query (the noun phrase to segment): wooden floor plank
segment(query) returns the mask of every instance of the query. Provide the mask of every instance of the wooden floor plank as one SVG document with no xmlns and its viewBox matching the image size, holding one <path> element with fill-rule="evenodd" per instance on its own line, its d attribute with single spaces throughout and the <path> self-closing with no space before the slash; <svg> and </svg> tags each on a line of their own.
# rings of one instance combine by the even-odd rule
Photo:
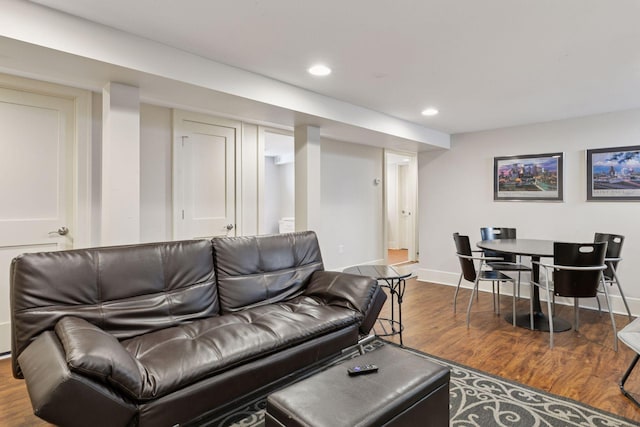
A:
<svg viewBox="0 0 640 427">
<path fill-rule="evenodd" d="M 549 350 L 547 333 L 531 331 L 512 326 L 493 312 L 490 293 L 481 293 L 478 303 L 473 306 L 470 328 L 466 328 L 466 306 L 470 292 L 463 289 L 459 295 L 458 314 L 452 314 L 454 288 L 412 280 L 408 281 L 403 307 L 404 344 L 430 354 L 582 402 L 594 407 L 620 415 L 640 423 L 640 410 L 620 394 L 617 383 L 635 354 L 622 344 L 618 353 L 613 351 L 613 335 L 608 315 L 586 310 L 581 311 L 581 332 L 570 331 L 556 334 L 556 346 Z M 25 427 L 48 425 L 33 415 L 24 381 L 12 379 L 9 360 L 0 360 L 0 425 Z M 629 379 L 628 389 L 640 396 L 640 369 Z M 558 308 L 558 315 L 568 320 L 572 319 L 572 308 L 563 306 Z M 501 305 L 503 315 L 511 310 L 511 297 L 503 295 Z M 626 316 L 616 316 L 618 330 L 630 322 Z M 519 309 L 528 309 L 528 300 L 522 299 L 518 304 Z M 389 340 L 399 342 L 399 338 L 395 336 Z M 383 310 L 388 311 L 388 302 Z"/>
<path fill-rule="evenodd" d="M 470 328 L 466 328 L 466 312 L 470 291 L 461 290 L 458 300 L 458 313 L 453 313 L 454 287 L 432 284 L 412 279 L 408 280 L 403 306 L 404 344 L 427 353 L 562 396 L 574 399 L 603 410 L 614 413 L 640 423 L 640 410 L 620 393 L 618 383 L 635 354 L 620 342 L 617 354 L 613 349 L 613 333 L 608 313 L 584 309 L 580 311 L 580 332 L 570 331 L 554 334 L 555 344 L 554 349 L 549 349 L 549 334 L 515 327 L 493 312 L 491 293 L 481 293 L 479 301 L 473 305 Z M 640 396 L 640 366 L 628 381 L 626 388 Z M 567 320 L 573 320 L 573 307 L 557 306 L 557 315 Z M 502 295 L 501 310 L 503 315 L 511 311 L 511 296 Z M 617 330 L 621 329 L 630 322 L 627 316 L 616 315 Z M 526 298 L 518 302 L 518 310 L 527 311 L 529 303 Z M 399 344 L 399 338 L 395 336 L 390 339 Z"/>
</svg>

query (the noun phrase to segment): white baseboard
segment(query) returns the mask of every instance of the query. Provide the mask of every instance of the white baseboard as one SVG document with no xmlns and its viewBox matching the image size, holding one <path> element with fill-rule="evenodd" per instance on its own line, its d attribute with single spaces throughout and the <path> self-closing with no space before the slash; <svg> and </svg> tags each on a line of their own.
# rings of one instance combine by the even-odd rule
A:
<svg viewBox="0 0 640 427">
<path fill-rule="evenodd" d="M 0 325 L 0 354 L 6 353 L 11 351 L 11 322 L 2 322 Z"/>
<path fill-rule="evenodd" d="M 419 281 L 440 284 L 455 287 L 461 274 L 420 268 L 415 271 Z M 610 296 L 614 313 L 626 315 L 627 313 L 622 297 L 617 293 L 618 289 L 614 286 L 607 288 L 611 291 Z M 637 317 L 640 312 L 640 299 L 636 298 L 629 298 L 627 295 L 626 299 L 630 309 L 632 316 Z M 528 298 L 530 293 L 529 277 L 525 276 L 521 283 L 521 296 Z M 580 299 L 580 307 L 591 309 L 598 309 L 596 299 Z M 556 303 L 571 306 L 573 305 L 573 299 L 568 298 L 556 297 Z M 484 292 L 491 292 L 491 282 L 480 282 L 479 287 L 479 291 Z M 604 295 L 600 295 L 599 299 L 601 303 L 603 312 L 607 312 L 607 308 Z M 461 284 L 461 288 L 472 289 L 473 284 L 463 279 Z M 503 293 L 511 294 L 511 288 L 507 285 L 502 285 Z M 541 292 L 540 297 L 544 307 L 546 303 L 546 296 Z"/>
</svg>

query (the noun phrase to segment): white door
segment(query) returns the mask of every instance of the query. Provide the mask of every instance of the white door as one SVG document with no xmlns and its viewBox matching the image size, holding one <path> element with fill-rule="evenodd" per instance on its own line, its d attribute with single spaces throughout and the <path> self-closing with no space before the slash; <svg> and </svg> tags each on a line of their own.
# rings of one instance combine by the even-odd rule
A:
<svg viewBox="0 0 640 427">
<path fill-rule="evenodd" d="M 176 113 L 174 139 L 174 239 L 189 239 L 224 235 L 231 236 L 235 235 L 235 148 L 237 127 L 214 124 L 216 118 L 199 117 L 191 116 L 187 113 Z"/>
<path fill-rule="evenodd" d="M 9 271 L 11 259 L 22 253 L 57 250 L 71 247 L 73 230 L 69 230 L 71 213 L 72 154 L 75 123 L 74 100 L 21 91 L 0 88 L 0 298 L 0 353 L 10 351 Z"/>
</svg>

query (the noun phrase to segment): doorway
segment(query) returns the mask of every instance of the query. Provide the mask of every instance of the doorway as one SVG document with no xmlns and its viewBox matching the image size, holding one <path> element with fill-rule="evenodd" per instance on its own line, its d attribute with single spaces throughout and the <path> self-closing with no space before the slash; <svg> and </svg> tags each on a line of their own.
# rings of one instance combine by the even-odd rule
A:
<svg viewBox="0 0 640 427">
<path fill-rule="evenodd" d="M 261 128 L 260 135 L 261 153 L 259 177 L 259 234 L 274 234 L 291 232 L 295 231 L 295 168 L 294 137 L 290 132 Z"/>
<path fill-rule="evenodd" d="M 385 238 L 387 263 L 393 265 L 417 261 L 417 217 L 416 213 L 417 207 L 417 157 L 415 153 L 407 153 L 391 151 L 385 151 L 385 174 L 386 240 Z"/>
</svg>

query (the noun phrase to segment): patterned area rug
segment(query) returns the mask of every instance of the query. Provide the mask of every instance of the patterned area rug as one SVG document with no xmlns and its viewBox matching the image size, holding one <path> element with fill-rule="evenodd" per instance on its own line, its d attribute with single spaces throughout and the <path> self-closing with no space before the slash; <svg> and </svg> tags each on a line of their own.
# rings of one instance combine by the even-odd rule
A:
<svg viewBox="0 0 640 427">
<path fill-rule="evenodd" d="M 450 394 L 450 425 L 458 427 L 478 427 L 501 426 L 526 427 L 530 426 L 549 427 L 581 426 L 632 427 L 639 424 L 615 415 L 601 411 L 578 402 L 538 390 L 470 368 L 431 356 L 416 350 L 405 348 L 405 350 L 450 367 L 451 371 Z M 266 402 L 266 395 L 213 419 L 199 422 L 198 425 L 212 427 L 263 427 Z M 366 352 L 373 351 L 385 345 L 396 345 L 377 338 L 365 347 Z M 355 351 L 344 356 L 318 371 L 358 355 Z"/>
</svg>

